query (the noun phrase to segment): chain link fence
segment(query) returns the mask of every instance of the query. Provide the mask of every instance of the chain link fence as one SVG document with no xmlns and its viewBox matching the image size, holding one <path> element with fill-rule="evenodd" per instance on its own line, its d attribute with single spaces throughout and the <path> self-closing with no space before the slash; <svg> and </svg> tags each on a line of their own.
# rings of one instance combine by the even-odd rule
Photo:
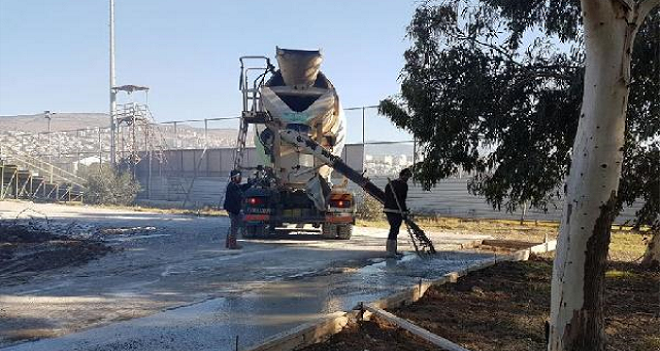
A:
<svg viewBox="0 0 660 351">
<path fill-rule="evenodd" d="M 239 116 L 171 121 L 135 127 L 123 126 L 117 130 L 117 159 L 126 158 L 134 148 L 139 157 L 134 171 L 143 189 L 140 199 L 154 203 L 163 202 L 173 206 L 199 207 L 218 206 L 222 202 L 228 174 L 233 166 L 233 155 L 240 119 Z M 385 187 L 388 178 L 395 178 L 400 170 L 422 159 L 422 154 L 412 135 L 396 127 L 385 117 L 378 114 L 377 106 L 345 107 L 347 136 L 346 145 L 342 158 L 352 167 L 364 173 L 379 186 Z M 0 143 L 73 173 L 86 166 L 96 163 L 107 163 L 110 159 L 110 129 L 98 126 L 73 130 L 42 131 L 33 133 L 0 130 Z M 497 218 L 520 219 L 523 213 L 510 213 L 496 211 L 481 198 L 467 193 L 469 175 L 458 174 L 441 182 L 432 191 L 425 191 L 416 183 L 411 184 L 409 198 L 410 207 L 418 212 L 464 218 Z M 529 209 L 523 216 L 532 220 L 555 220 L 560 217 L 562 203 L 558 202 L 545 211 Z M 248 137 L 246 162 L 250 165 L 257 165 L 253 138 Z M 618 221 L 630 219 L 635 211 L 634 207 L 625 211 Z M 363 193 L 356 185 L 349 185 L 357 195 Z M 53 118 L 51 128 L 57 129 L 57 118 Z"/>
</svg>

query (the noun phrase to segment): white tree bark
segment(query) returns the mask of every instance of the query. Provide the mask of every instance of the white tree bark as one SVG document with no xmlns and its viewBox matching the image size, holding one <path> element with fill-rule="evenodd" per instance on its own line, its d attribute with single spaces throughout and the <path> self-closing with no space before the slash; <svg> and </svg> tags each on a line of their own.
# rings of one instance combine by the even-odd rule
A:
<svg viewBox="0 0 660 351">
<path fill-rule="evenodd" d="M 572 153 L 572 163 L 566 187 L 566 199 L 563 211 L 556 257 L 554 263 L 552 285 L 550 332 L 548 346 L 548 351 L 604 350 L 603 319 L 601 301 L 611 226 L 614 218 L 623 154 L 625 123 L 630 77 L 630 62 L 634 37 L 645 16 L 660 0 L 648 0 L 636 5 L 632 0 L 581 0 L 584 25 L 586 52 L 586 66 L 582 110 Z"/>
<path fill-rule="evenodd" d="M 642 260 L 641 265 L 645 267 L 653 268 L 657 269 L 660 265 L 660 232 L 655 232 L 652 236 L 649 243 L 648 242 L 647 248 Z"/>
</svg>

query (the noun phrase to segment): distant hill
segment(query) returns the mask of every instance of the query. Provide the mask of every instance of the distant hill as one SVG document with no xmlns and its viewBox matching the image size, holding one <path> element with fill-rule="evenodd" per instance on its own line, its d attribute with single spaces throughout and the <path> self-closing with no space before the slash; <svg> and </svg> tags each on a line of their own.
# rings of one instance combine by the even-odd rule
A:
<svg viewBox="0 0 660 351">
<path fill-rule="evenodd" d="M 109 127 L 109 119 L 108 114 L 102 113 L 53 113 L 51 116 L 51 132 L 57 132 L 77 130 L 89 128 L 105 128 Z M 43 132 L 48 132 L 48 121 L 44 114 L 28 115 L 0 116 L 0 131 L 16 131 L 32 133 Z M 210 128 L 208 134 L 210 138 L 223 138 L 230 137 L 235 139 L 236 129 L 226 128 Z M 182 137 L 189 137 L 189 133 L 203 133 L 203 128 L 190 126 L 182 123 L 178 125 L 178 129 Z M 173 134 L 173 124 L 161 124 L 161 129 L 168 131 L 165 133 Z"/>
<path fill-rule="evenodd" d="M 88 128 L 109 127 L 109 119 L 108 114 L 100 113 L 53 113 L 51 116 L 51 131 L 62 131 Z M 36 114 L 33 115 L 0 116 L 0 131 L 46 132 L 48 131 L 48 122 L 44 114 Z"/>
<path fill-rule="evenodd" d="M 77 155 L 82 149 L 91 154 L 97 153 L 99 136 L 95 131 L 83 133 L 73 132 L 66 132 L 90 129 L 103 128 L 102 141 L 104 145 L 109 145 L 109 115 L 102 113 L 52 113 L 50 122 L 54 143 L 58 145 L 57 154 L 62 155 Z M 188 125 L 182 122 L 175 128 L 173 124 L 157 124 L 158 131 L 151 145 L 159 144 L 164 148 L 181 148 L 185 149 L 209 147 L 214 148 L 230 147 L 235 144 L 238 130 L 229 128 L 210 128 L 206 134 L 204 128 Z M 43 113 L 32 115 L 0 116 L 0 141 L 16 148 L 37 154 L 46 154 L 53 150 L 47 150 L 47 145 L 39 141 L 38 133 L 48 132 L 48 121 Z M 138 144 L 143 145 L 143 133 L 137 133 Z M 121 139 L 121 133 L 130 133 L 125 124 L 117 138 Z M 252 138 L 248 138 L 247 146 L 253 145 Z"/>
<path fill-rule="evenodd" d="M 94 128 L 105 128 L 109 126 L 109 118 L 107 113 L 53 113 L 51 117 L 51 131 L 56 132 Z M 167 148 L 204 148 L 204 129 L 180 123 L 176 135 L 172 124 L 161 124 L 160 129 Z M 0 116 L 0 132 L 6 132 L 10 131 L 33 133 L 48 132 L 48 122 L 44 114 Z M 374 156 L 401 155 L 401 154 L 412 155 L 413 147 L 411 143 L 404 144 L 389 144 L 367 145 L 365 153 Z M 210 147 L 229 147 L 235 144 L 237 130 L 230 128 L 210 128 L 207 135 Z M 97 138 L 93 135 L 88 136 L 70 135 L 73 139 L 67 142 L 61 141 L 65 144 L 77 140 L 83 145 L 97 145 Z M 11 142 L 19 145 L 28 145 L 34 141 L 29 140 Z M 248 147 L 254 145 L 251 131 L 247 140 Z M 73 150 L 79 146 L 70 146 Z"/>
</svg>

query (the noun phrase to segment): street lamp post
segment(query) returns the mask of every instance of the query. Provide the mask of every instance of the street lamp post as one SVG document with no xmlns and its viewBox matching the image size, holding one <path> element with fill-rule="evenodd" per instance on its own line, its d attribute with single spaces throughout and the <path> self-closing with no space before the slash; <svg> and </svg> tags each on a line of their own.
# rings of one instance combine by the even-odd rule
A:
<svg viewBox="0 0 660 351">
<path fill-rule="evenodd" d="M 114 9 L 115 5 L 114 0 L 109 0 L 109 37 L 110 41 L 109 46 L 109 67 L 109 76 L 110 80 L 109 84 L 110 96 L 110 112 L 109 110 L 110 118 L 110 163 L 114 166 L 116 162 L 116 123 L 115 116 L 116 104 L 115 79 L 115 45 L 114 28 L 115 24 L 114 13 Z"/>
</svg>

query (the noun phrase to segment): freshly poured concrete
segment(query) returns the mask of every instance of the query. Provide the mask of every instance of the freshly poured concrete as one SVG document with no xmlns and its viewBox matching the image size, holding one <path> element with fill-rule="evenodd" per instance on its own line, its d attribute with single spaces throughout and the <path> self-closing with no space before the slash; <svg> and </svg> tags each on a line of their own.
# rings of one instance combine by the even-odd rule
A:
<svg viewBox="0 0 660 351">
<path fill-rule="evenodd" d="M 0 288 L 0 345 L 9 350 L 235 350 L 237 338 L 241 348 L 259 343 L 268 337 L 335 311 L 350 309 L 358 303 L 372 301 L 417 283 L 420 278 L 432 279 L 488 256 L 463 252 L 442 252 L 430 261 L 421 261 L 411 254 L 400 260 L 382 260 L 386 229 L 358 228 L 352 241 L 322 241 L 313 236 L 294 236 L 281 240 L 244 242 L 242 251 L 224 251 L 222 239 L 226 232 L 227 220 L 223 218 L 201 218 L 80 208 L 74 211 L 70 208 L 50 205 L 31 205 L 58 221 L 77 221 L 103 227 L 153 226 L 157 230 L 129 235 L 116 235 L 106 238 L 107 243 L 123 250 L 81 267 L 41 274 L 25 284 Z M 449 233 L 436 233 L 431 236 L 439 249 L 452 250 L 460 243 L 470 242 L 484 236 L 459 236 Z M 0 203 L 0 213 L 6 218 L 19 210 Z M 58 337 L 25 342 L 30 335 L 37 337 L 54 336 Z M 403 232 L 400 237 L 403 245 L 406 240 Z"/>
</svg>

